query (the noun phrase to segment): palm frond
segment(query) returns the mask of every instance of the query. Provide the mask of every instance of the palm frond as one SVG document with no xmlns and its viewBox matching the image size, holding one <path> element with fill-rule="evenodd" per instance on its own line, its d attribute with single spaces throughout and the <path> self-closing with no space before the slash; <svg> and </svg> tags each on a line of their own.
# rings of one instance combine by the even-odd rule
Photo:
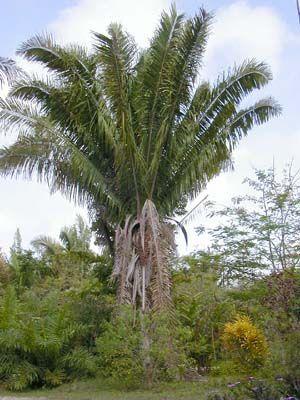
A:
<svg viewBox="0 0 300 400">
<path fill-rule="evenodd" d="M 62 247 L 59 242 L 49 236 L 45 236 L 41 235 L 31 241 L 31 244 L 35 250 L 39 252 L 40 254 L 55 255 L 62 252 L 63 251 Z"/>
<path fill-rule="evenodd" d="M 20 73 L 20 69 L 19 69 L 14 61 L 8 58 L 6 58 L 0 57 L 0 89 L 2 85 L 2 84 L 6 82 L 11 83 L 18 73 Z"/>
<path fill-rule="evenodd" d="M 160 23 L 152 40 L 141 69 L 141 74 L 137 76 L 141 86 L 138 86 L 139 94 L 139 101 L 143 104 L 144 110 L 143 114 L 144 124 L 147 124 L 148 135 L 144 135 L 143 140 L 143 146 L 147 164 L 150 161 L 156 134 L 162 123 L 162 118 L 160 114 L 161 108 L 165 106 L 171 71 L 172 73 L 173 62 L 176 57 L 176 45 L 179 39 L 182 28 L 183 15 L 177 13 L 174 5 L 170 9 L 170 14 L 163 12 Z"/>
<path fill-rule="evenodd" d="M 128 182 L 124 177 L 124 165 L 128 165 L 128 160 L 130 164 L 129 168 L 133 178 L 131 181 L 134 185 L 136 194 L 137 202 L 139 202 L 139 189 L 137 176 L 139 172 L 137 169 L 144 169 L 142 158 L 139 156 L 139 152 L 134 135 L 131 122 L 132 118 L 129 102 L 129 93 L 132 79 L 133 67 L 135 58 L 136 46 L 132 38 L 127 34 L 123 32 L 121 26 L 117 24 L 111 24 L 108 29 L 108 36 L 97 33 L 93 33 L 96 39 L 95 48 L 99 55 L 99 64 L 101 69 L 104 93 L 109 102 L 111 111 L 114 113 L 119 135 L 117 139 L 118 145 L 115 152 L 115 163 L 119 173 L 119 182 L 127 187 Z M 126 175 L 128 177 L 128 169 Z"/>
<path fill-rule="evenodd" d="M 17 54 L 26 58 L 27 60 L 41 63 L 51 71 L 56 72 L 61 78 L 71 78 L 71 79 L 83 77 L 86 79 L 90 78 L 90 72 L 85 63 L 89 61 L 86 49 L 77 45 L 71 45 L 65 48 L 62 47 L 55 43 L 53 36 L 49 34 L 42 35 L 37 35 L 26 41 L 21 45 L 17 51 Z"/>
<path fill-rule="evenodd" d="M 47 99 L 48 99 L 55 84 L 54 80 L 49 77 L 43 80 L 35 76 L 31 76 L 25 75 L 21 79 L 15 80 L 9 92 L 9 96 L 13 97 L 17 99 L 28 101 L 32 101 L 36 102 L 38 101 L 42 103 Z"/>
<path fill-rule="evenodd" d="M 216 130 L 207 130 L 203 136 L 195 139 L 186 152 L 186 157 L 183 157 L 178 164 L 174 163 L 174 170 L 169 184 L 165 183 L 165 195 L 170 199 L 174 198 L 178 200 L 178 196 L 185 191 L 194 197 L 205 187 L 207 182 L 214 176 L 222 171 L 232 167 L 230 159 L 233 150 L 242 137 L 247 134 L 254 124 L 260 125 L 275 116 L 278 116 L 281 112 L 281 107 L 272 99 L 264 99 L 248 109 L 233 113 L 227 120 L 223 122 L 223 127 Z M 207 141 L 206 133 L 210 137 Z"/>
<path fill-rule="evenodd" d="M 110 209 L 117 207 L 120 211 L 122 207 L 116 196 L 109 188 L 109 183 L 86 153 L 83 147 L 79 148 L 72 138 L 68 137 L 67 132 L 62 132 L 59 127 L 55 127 L 46 117 L 42 117 L 37 113 L 36 109 L 18 101 L 9 99 L 9 101 L 2 101 L 0 111 L 0 122 L 4 123 L 4 128 L 8 123 L 11 128 L 20 128 L 24 133 L 15 144 L 1 150 L 0 173 L 5 176 L 9 175 L 14 176 L 22 175 L 27 178 L 31 178 L 36 172 L 38 179 L 46 181 L 52 191 L 61 191 L 67 196 L 81 203 L 92 195 L 99 201 L 101 197 L 103 201 Z M 79 174 L 81 178 L 77 179 Z"/>
</svg>

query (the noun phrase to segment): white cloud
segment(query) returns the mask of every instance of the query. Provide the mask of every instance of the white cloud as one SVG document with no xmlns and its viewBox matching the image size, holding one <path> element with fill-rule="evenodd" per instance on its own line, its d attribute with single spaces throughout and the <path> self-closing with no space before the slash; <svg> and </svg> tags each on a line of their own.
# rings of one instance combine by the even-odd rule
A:
<svg viewBox="0 0 300 400">
<path fill-rule="evenodd" d="M 128 32 L 134 36 L 140 46 L 145 46 L 152 34 L 162 10 L 168 7 L 170 0 L 129 0 L 125 1 L 119 0 L 101 1 L 103 0 L 78 0 L 75 5 L 61 11 L 59 18 L 49 25 L 49 30 L 54 33 L 59 41 L 68 42 L 77 42 L 86 44 L 90 44 L 91 35 L 91 31 L 105 33 L 108 25 L 112 22 L 120 22 Z"/>
<path fill-rule="evenodd" d="M 52 235 L 57 237 L 62 227 L 74 223 L 76 215 L 79 213 L 86 217 L 86 211 L 79 207 L 77 207 L 59 194 L 50 195 L 49 190 L 46 184 L 42 184 L 32 181 L 1 179 L 0 214 L 0 247 L 7 253 L 12 243 L 15 231 L 19 227 L 23 240 L 23 244 L 26 248 L 35 236 L 42 234 Z"/>
<path fill-rule="evenodd" d="M 235 63 L 241 63 L 243 60 L 251 58 L 267 62 L 272 67 L 273 73 L 277 73 L 280 67 L 280 61 L 281 55 L 287 36 L 287 30 L 282 20 L 271 7 L 263 6 L 250 6 L 250 2 L 246 1 L 237 1 L 226 7 L 221 8 L 217 11 L 212 28 L 212 33 L 210 37 L 205 60 L 206 64 L 205 70 L 209 77 L 214 76 Z"/>
</svg>

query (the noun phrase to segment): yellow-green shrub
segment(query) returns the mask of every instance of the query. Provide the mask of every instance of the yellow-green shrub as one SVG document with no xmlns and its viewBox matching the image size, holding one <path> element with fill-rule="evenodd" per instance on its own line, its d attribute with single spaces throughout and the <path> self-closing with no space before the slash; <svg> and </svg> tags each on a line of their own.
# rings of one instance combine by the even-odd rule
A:
<svg viewBox="0 0 300 400">
<path fill-rule="evenodd" d="M 237 316 L 235 320 L 226 324 L 221 338 L 225 349 L 231 357 L 235 361 L 246 370 L 258 368 L 265 362 L 268 352 L 268 346 L 264 335 L 260 329 L 256 327 L 248 316 Z"/>
</svg>

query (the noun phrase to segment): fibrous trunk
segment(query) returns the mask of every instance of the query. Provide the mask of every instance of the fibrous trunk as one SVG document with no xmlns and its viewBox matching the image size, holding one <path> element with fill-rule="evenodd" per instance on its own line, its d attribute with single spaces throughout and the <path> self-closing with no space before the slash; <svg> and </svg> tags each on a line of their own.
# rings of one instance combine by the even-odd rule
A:
<svg viewBox="0 0 300 400">
<path fill-rule="evenodd" d="M 171 286 L 169 266 L 170 266 L 170 260 L 175 251 L 174 238 L 174 232 L 172 226 L 161 221 L 153 201 L 147 200 L 144 205 L 141 214 L 134 219 L 132 217 L 128 217 L 123 228 L 117 227 L 115 242 L 115 261 L 113 275 L 118 281 L 118 300 L 120 304 L 131 304 L 145 312 L 152 311 L 156 312 L 168 310 L 171 306 L 171 297 L 170 292 Z"/>
</svg>

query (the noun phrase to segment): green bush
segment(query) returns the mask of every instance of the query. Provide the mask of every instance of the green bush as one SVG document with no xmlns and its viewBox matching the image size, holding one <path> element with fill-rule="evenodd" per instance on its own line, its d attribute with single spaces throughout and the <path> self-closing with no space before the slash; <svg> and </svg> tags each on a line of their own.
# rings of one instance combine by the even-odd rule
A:
<svg viewBox="0 0 300 400">
<path fill-rule="evenodd" d="M 97 349 L 99 356 L 99 364 L 102 375 L 106 378 L 110 379 L 115 385 L 127 388 L 133 388 L 143 385 L 149 386 L 154 382 L 167 381 L 179 378 L 180 374 L 185 367 L 186 360 L 178 339 L 178 329 L 175 325 L 171 325 L 167 317 L 163 315 L 153 317 L 148 317 L 133 313 L 132 309 L 125 307 L 121 311 L 111 322 L 105 324 L 105 331 L 97 340 Z"/>
<path fill-rule="evenodd" d="M 229 299 L 225 290 L 220 288 L 218 285 L 217 277 L 211 266 L 206 264 L 206 260 L 203 256 L 195 255 L 195 257 L 184 257 L 179 265 L 173 275 L 174 284 L 173 293 L 174 302 L 176 307 L 178 319 L 182 327 L 181 342 L 191 363 L 195 365 L 201 375 L 209 370 L 211 365 L 216 363 L 222 357 L 222 349 L 220 337 L 225 323 L 236 313 L 234 302 Z"/>
<path fill-rule="evenodd" d="M 130 388 L 139 386 L 143 381 L 144 374 L 142 354 L 141 348 L 142 338 L 139 322 L 134 320 L 134 315 L 130 309 L 124 308 L 121 313 L 110 322 L 107 322 L 104 326 L 104 333 L 97 339 L 96 344 L 99 357 L 99 363 L 101 374 L 106 378 L 110 379 L 115 385 Z"/>
<path fill-rule="evenodd" d="M 87 326 L 75 321 L 69 304 L 58 293 L 54 291 L 42 298 L 28 291 L 19 300 L 13 287 L 8 287 L 1 300 L 0 309 L 0 376 L 6 387 L 13 390 L 21 390 L 27 387 L 40 386 L 55 386 L 74 377 L 80 377 L 95 374 L 96 366 L 93 355 L 87 352 L 81 344 L 87 332 Z"/>
<path fill-rule="evenodd" d="M 268 378 L 275 378 L 285 388 L 286 392 L 293 396 L 300 397 L 300 330 L 298 326 L 297 330 L 291 332 L 283 336 L 277 337 L 272 344 L 270 356 L 267 364 L 262 373 Z"/>
</svg>

